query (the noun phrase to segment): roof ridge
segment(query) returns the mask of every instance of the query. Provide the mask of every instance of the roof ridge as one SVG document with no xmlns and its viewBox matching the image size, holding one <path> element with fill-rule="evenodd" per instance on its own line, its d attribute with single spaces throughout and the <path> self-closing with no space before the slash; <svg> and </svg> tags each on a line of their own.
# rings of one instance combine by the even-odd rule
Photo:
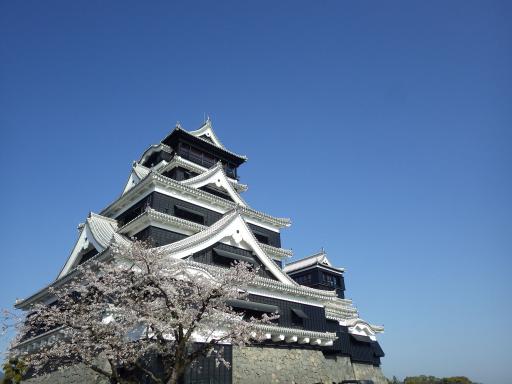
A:
<svg viewBox="0 0 512 384">
<path fill-rule="evenodd" d="M 176 126 L 170 134 L 166 136 L 166 138 L 171 135 L 173 131 L 181 131 L 195 138 L 211 145 L 213 145 L 219 149 L 227 153 L 237 157 L 247 162 L 248 158 L 246 155 L 241 155 L 231 151 L 225 148 L 218 146 L 215 144 L 201 137 L 197 136 L 194 135 L 180 126 Z"/>
<path fill-rule="evenodd" d="M 191 168 L 195 168 L 202 174 L 210 170 L 212 168 L 208 168 L 202 165 L 197 164 L 192 162 L 191 161 L 180 156 L 179 154 L 175 153 L 171 160 L 163 167 L 159 171 L 167 170 L 167 169 L 171 163 L 175 162 L 179 165 L 188 166 Z M 232 184 L 237 186 L 243 191 L 247 190 L 248 188 L 247 184 L 240 183 L 237 179 L 230 177 L 226 175 L 229 182 Z"/>
<path fill-rule="evenodd" d="M 96 218 L 101 219 L 107 221 L 109 221 L 117 226 L 117 220 L 109 217 L 98 214 L 92 211 L 90 211 L 86 220 L 88 220 L 92 218 Z"/>
<path fill-rule="evenodd" d="M 121 200 L 134 193 L 139 188 L 146 183 L 148 183 L 154 180 L 179 188 L 187 189 L 188 191 L 206 198 L 210 200 L 210 202 L 215 203 L 226 208 L 233 209 L 236 205 L 236 203 L 230 201 L 201 190 L 183 184 L 173 179 L 158 173 L 158 172 L 152 170 L 138 183 L 132 188 L 123 194 L 101 211 L 102 212 L 108 211 Z M 263 212 L 247 207 L 239 207 L 240 210 L 250 216 L 269 222 L 274 225 L 283 227 L 287 227 L 291 225 L 291 220 L 288 218 L 283 218 L 272 216 Z"/>
<path fill-rule="evenodd" d="M 143 212 L 117 230 L 117 234 L 121 232 L 134 221 L 137 220 L 143 216 L 152 216 L 153 218 L 163 220 L 169 222 L 173 222 L 182 224 L 195 229 L 199 231 L 202 231 L 208 228 L 208 226 L 183 219 L 157 210 L 148 206 Z M 281 247 L 277 247 L 264 243 L 258 242 L 261 248 L 270 252 L 277 253 L 281 254 L 287 257 L 291 257 L 294 252 L 290 249 L 283 248 Z"/>
<path fill-rule="evenodd" d="M 287 263 L 287 266 L 298 262 L 313 258 L 317 257 L 324 256 L 327 258 L 327 255 L 325 251 L 321 251 L 317 253 L 312 255 L 301 258 L 297 260 L 293 261 L 289 263 Z"/>
<path fill-rule="evenodd" d="M 214 167 L 210 168 L 205 172 L 189 179 L 183 180 L 179 182 L 184 185 L 190 186 L 197 183 L 199 184 L 207 180 L 211 177 L 218 173 L 220 173 L 224 179 L 226 184 L 225 189 L 235 202 L 244 206 L 249 206 L 245 201 L 235 189 L 224 171 L 222 162 L 219 160 Z M 218 187 L 216 180 L 214 184 Z M 197 188 L 199 188 L 208 184 L 205 184 Z M 218 179 L 219 183 L 222 180 Z"/>
<path fill-rule="evenodd" d="M 195 234 L 173 243 L 168 244 L 163 246 L 157 247 L 159 250 L 171 252 L 176 252 L 193 246 L 199 242 L 204 238 L 212 236 L 211 234 L 221 230 L 226 226 L 230 224 L 232 220 L 238 216 L 239 212 L 236 209 L 232 209 L 224 214 L 222 218 L 209 227 Z"/>
<path fill-rule="evenodd" d="M 197 129 L 192 131 L 188 131 L 188 133 L 195 136 L 200 138 L 200 136 L 205 135 L 211 138 L 213 143 L 217 146 L 223 149 L 226 149 L 224 145 L 218 137 L 214 131 L 213 128 L 211 121 L 208 116 L 208 119 Z"/>
</svg>

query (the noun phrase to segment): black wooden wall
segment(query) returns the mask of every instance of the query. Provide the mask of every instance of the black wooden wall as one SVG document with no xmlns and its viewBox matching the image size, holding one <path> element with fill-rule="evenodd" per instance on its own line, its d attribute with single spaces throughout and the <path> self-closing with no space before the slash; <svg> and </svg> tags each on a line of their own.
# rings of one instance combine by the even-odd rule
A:
<svg viewBox="0 0 512 384">
<path fill-rule="evenodd" d="M 217 264 L 216 259 L 214 248 L 216 248 L 237 254 L 244 258 L 251 259 L 253 264 L 259 267 L 259 275 L 268 278 L 275 279 L 275 278 L 251 251 L 246 250 L 230 246 L 226 244 L 221 243 L 217 243 L 212 246 L 201 251 L 191 256 L 191 260 L 196 261 L 202 263 L 215 265 Z"/>
<path fill-rule="evenodd" d="M 300 272 L 289 272 L 290 277 L 299 283 L 299 284 L 323 290 L 335 290 L 339 298 L 344 298 L 345 284 L 343 275 L 337 273 L 331 274 L 337 277 L 337 284 L 333 286 L 325 284 L 322 279 L 322 274 L 329 273 L 322 268 L 316 267 Z M 304 277 L 309 277 L 309 279 L 305 280 Z"/>
<path fill-rule="evenodd" d="M 183 239 L 187 237 L 186 235 L 170 231 L 161 228 L 150 226 L 134 235 L 135 238 L 142 241 L 148 241 L 151 245 L 156 246 L 161 246 L 169 244 Z"/>
<path fill-rule="evenodd" d="M 179 181 L 185 180 L 193 177 L 199 175 L 196 173 L 188 170 L 182 167 L 175 167 L 170 170 L 162 174 L 165 176 L 173 179 Z"/>
<path fill-rule="evenodd" d="M 325 311 L 323 307 L 314 306 L 273 298 L 250 294 L 248 300 L 260 303 L 272 305 L 279 307 L 279 314 L 278 325 L 289 328 L 298 328 L 312 331 L 325 332 L 326 330 L 326 326 Z M 292 323 L 292 309 L 301 309 L 308 317 L 308 319 L 304 319 L 302 327 Z"/>
<path fill-rule="evenodd" d="M 145 208 L 148 206 L 160 212 L 172 215 L 176 215 L 176 206 L 180 206 L 186 208 L 199 212 L 204 218 L 204 225 L 209 226 L 219 220 L 222 216 L 222 214 L 193 204 L 179 199 L 156 192 L 153 192 L 122 213 L 117 218 L 120 227 L 132 220 L 139 215 L 144 212 Z M 269 230 L 249 223 L 248 225 L 252 231 L 259 235 L 264 236 L 268 239 L 268 244 L 277 247 L 281 247 L 280 233 Z"/>
<path fill-rule="evenodd" d="M 338 338 L 331 347 L 325 347 L 301 345 L 294 343 L 286 343 L 285 341 L 278 343 L 268 341 L 260 344 L 270 346 L 285 346 L 299 348 L 320 349 L 326 354 L 350 356 L 353 361 L 367 364 L 380 365 L 380 358 L 385 355 L 378 342 L 372 340 L 368 337 L 359 337 L 359 341 L 348 333 L 348 328 L 341 325 L 336 321 L 326 319 L 324 308 L 251 294 L 248 299 L 251 301 L 265 304 L 274 305 L 279 308 L 279 314 L 278 325 L 283 327 L 292 328 L 298 328 L 311 331 L 336 333 Z M 302 327 L 292 323 L 292 309 L 301 309 L 308 317 L 308 319 L 304 319 Z"/>
<path fill-rule="evenodd" d="M 361 339 L 365 339 L 365 341 L 361 341 L 357 340 L 347 332 L 349 328 L 339 325 L 338 321 L 326 320 L 327 332 L 335 332 L 338 338 L 334 343 L 332 347 L 326 347 L 326 353 L 339 354 L 351 357 L 351 361 L 380 366 L 380 358 L 384 356 L 384 354 L 378 342 L 372 340 L 367 337 Z"/>
</svg>

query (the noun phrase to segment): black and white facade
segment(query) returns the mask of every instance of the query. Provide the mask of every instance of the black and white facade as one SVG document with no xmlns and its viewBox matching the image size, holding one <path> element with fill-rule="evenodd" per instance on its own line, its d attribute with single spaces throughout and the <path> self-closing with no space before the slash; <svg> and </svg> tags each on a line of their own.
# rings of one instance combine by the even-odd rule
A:
<svg viewBox="0 0 512 384">
<path fill-rule="evenodd" d="M 344 269 L 332 266 L 324 252 L 290 262 L 292 251 L 282 247 L 280 232 L 291 224 L 289 219 L 276 217 L 248 206 L 242 196 L 248 187 L 239 181 L 239 167 L 248 159 L 227 149 L 213 131 L 211 121 L 207 121 L 196 131 L 187 131 L 178 126 L 159 143 L 149 147 L 133 165 L 121 195 L 99 213 L 90 213 L 79 229 L 78 240 L 53 285 L 64 284 L 78 265 L 107 253 L 113 241 L 129 243 L 131 238 L 146 240 L 165 251 L 172 258 L 188 259 L 192 262 L 227 267 L 235 260 L 243 260 L 260 267 L 260 276 L 257 283 L 250 289 L 249 303 L 241 304 L 248 313 L 278 312 L 280 316 L 276 324 L 268 327 L 265 342 L 241 350 L 228 348 L 226 356 L 232 360 L 232 370 L 216 366 L 205 360 L 201 370 L 190 369 L 183 381 L 190 383 L 210 382 L 227 383 L 287 381 L 293 371 L 299 375 L 295 382 L 313 383 L 308 363 L 314 360 L 321 380 L 339 381 L 352 378 L 373 379 L 376 383 L 384 380 L 379 368 L 384 354 L 375 336 L 384 330 L 361 319 L 351 300 L 345 298 Z M 15 305 L 26 310 L 33 303 L 48 299 L 48 286 Z M 35 348 L 52 336 L 44 334 L 20 343 L 19 348 Z M 270 365 L 261 363 L 269 356 L 283 360 Z M 262 371 L 253 375 L 252 369 Z"/>
</svg>

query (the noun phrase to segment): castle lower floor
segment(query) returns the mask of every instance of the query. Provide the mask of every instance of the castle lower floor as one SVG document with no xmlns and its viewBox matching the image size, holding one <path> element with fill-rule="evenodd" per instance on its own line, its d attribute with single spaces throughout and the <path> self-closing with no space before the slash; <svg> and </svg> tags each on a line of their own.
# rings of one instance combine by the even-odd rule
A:
<svg viewBox="0 0 512 384">
<path fill-rule="evenodd" d="M 388 384 L 379 366 L 355 362 L 348 356 L 325 355 L 321 350 L 292 348 L 252 347 L 234 347 L 226 346 L 225 353 L 226 360 L 231 361 L 231 368 L 216 365 L 213 358 L 203 359 L 194 367 L 190 369 L 182 380 L 182 384 L 204 384 L 208 383 L 229 384 L 291 383 L 298 384 L 331 383 L 349 379 L 372 380 L 376 384 Z M 23 381 L 32 384 L 80 384 L 84 383 L 107 384 L 108 380 L 82 365 L 76 365 L 49 374 Z"/>
<path fill-rule="evenodd" d="M 380 368 L 372 365 L 352 362 L 349 356 L 325 356 L 320 350 L 313 350 L 281 348 L 246 347 L 238 348 L 234 347 L 233 352 L 232 383 L 240 384 L 275 383 L 288 383 L 303 384 L 339 382 L 350 379 L 360 379 L 373 380 L 375 384 L 386 384 L 387 382 Z"/>
</svg>

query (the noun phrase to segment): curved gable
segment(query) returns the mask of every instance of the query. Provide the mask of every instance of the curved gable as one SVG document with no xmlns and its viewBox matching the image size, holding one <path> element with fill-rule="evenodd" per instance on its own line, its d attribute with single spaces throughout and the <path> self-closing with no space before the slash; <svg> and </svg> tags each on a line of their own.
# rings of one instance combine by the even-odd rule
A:
<svg viewBox="0 0 512 384">
<path fill-rule="evenodd" d="M 103 251 L 109 246 L 117 231 L 117 222 L 114 220 L 91 212 L 85 223 L 81 225 L 78 239 L 75 244 L 69 257 L 57 278 L 58 279 L 62 277 L 68 273 L 79 264 L 85 251 L 95 249 L 98 253 Z"/>
<path fill-rule="evenodd" d="M 211 226 L 200 232 L 184 239 L 158 248 L 163 251 L 168 253 L 173 257 L 182 259 L 216 244 L 220 242 L 226 243 L 253 251 L 255 255 L 258 259 L 274 277 L 282 283 L 289 285 L 296 285 L 298 284 L 285 274 L 271 259 L 264 251 L 240 214 L 237 209 L 235 209 L 226 213 L 221 219 Z"/>
<path fill-rule="evenodd" d="M 181 181 L 181 184 L 189 186 L 195 188 L 200 188 L 212 184 L 216 186 L 217 188 L 221 188 L 226 191 L 233 201 L 243 207 L 247 207 L 247 203 L 245 202 L 234 188 L 228 179 L 223 169 L 222 163 L 218 162 L 216 165 L 207 171 L 199 175 L 189 179 Z"/>
<path fill-rule="evenodd" d="M 198 129 L 193 131 L 189 131 L 188 133 L 196 137 L 198 137 L 206 140 L 211 142 L 218 147 L 223 149 L 227 149 L 225 147 L 218 138 L 214 132 L 212 127 L 211 120 L 208 118 L 204 124 Z"/>
</svg>

